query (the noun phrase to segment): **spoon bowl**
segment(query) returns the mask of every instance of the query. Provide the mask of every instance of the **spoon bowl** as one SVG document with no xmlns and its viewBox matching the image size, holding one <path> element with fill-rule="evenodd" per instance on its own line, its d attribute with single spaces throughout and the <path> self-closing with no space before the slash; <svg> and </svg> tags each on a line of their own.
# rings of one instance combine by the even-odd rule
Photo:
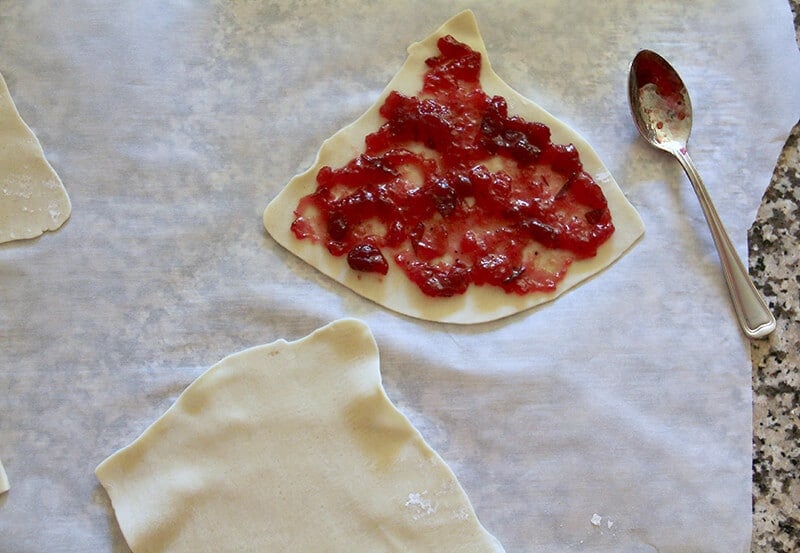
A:
<svg viewBox="0 0 800 553">
<path fill-rule="evenodd" d="M 651 50 L 642 50 L 634 58 L 629 71 L 628 94 L 632 117 L 641 136 L 650 144 L 675 156 L 681 164 L 687 175 L 699 200 L 719 255 L 725 279 L 738 320 L 745 334 L 751 338 L 761 338 L 771 333 L 776 327 L 776 320 L 750 278 L 736 252 L 687 149 L 692 123 L 692 107 L 687 88 L 675 69 L 661 56 Z"/>
<path fill-rule="evenodd" d="M 649 50 L 641 50 L 634 59 L 629 75 L 628 90 L 630 103 L 634 121 L 641 135 L 651 144 L 670 153 L 686 149 L 692 125 L 692 108 L 690 98 L 686 87 L 677 73 L 661 56 Z"/>
</svg>

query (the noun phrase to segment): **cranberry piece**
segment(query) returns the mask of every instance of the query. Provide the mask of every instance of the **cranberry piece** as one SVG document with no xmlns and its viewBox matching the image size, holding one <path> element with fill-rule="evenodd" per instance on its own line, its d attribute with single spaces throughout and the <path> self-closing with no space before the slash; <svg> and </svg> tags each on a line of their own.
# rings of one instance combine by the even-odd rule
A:
<svg viewBox="0 0 800 553">
<path fill-rule="evenodd" d="M 464 263 L 457 261 L 451 265 L 443 264 L 433 266 L 420 261 L 411 260 L 404 254 L 398 254 L 395 259 L 407 275 L 421 290 L 424 294 L 434 297 L 448 297 L 463 294 L 470 284 L 470 270 Z"/>
<path fill-rule="evenodd" d="M 408 235 L 402 222 L 398 220 L 394 220 L 388 223 L 384 239 L 385 245 L 391 248 L 399 247 L 408 237 Z"/>
<path fill-rule="evenodd" d="M 600 187 L 589 175 L 584 172 L 580 172 L 573 176 L 565 186 L 575 201 L 596 210 L 601 210 L 607 208 L 607 201 Z"/>
<path fill-rule="evenodd" d="M 465 264 L 458 261 L 452 265 L 445 267 L 429 267 L 422 272 L 425 276 L 424 281 L 418 283 L 422 289 L 422 291 L 428 295 L 442 297 L 449 297 L 462 294 L 466 291 L 470 283 L 470 270 Z"/>
<path fill-rule="evenodd" d="M 455 189 L 444 179 L 437 179 L 429 185 L 429 190 L 432 201 L 437 211 L 444 217 L 451 215 L 456 209 L 459 198 Z"/>
<path fill-rule="evenodd" d="M 388 272 L 388 264 L 380 249 L 373 245 L 368 243 L 362 243 L 353 247 L 347 254 L 347 260 L 350 267 L 355 270 L 365 272 L 374 272 L 385 276 Z"/>
<path fill-rule="evenodd" d="M 372 157 L 367 155 L 360 155 L 341 169 L 334 170 L 326 166 L 321 168 L 317 176 L 318 192 L 328 190 L 339 184 L 344 185 L 351 189 L 389 181 L 397 177 L 397 173 L 391 168 Z"/>
<path fill-rule="evenodd" d="M 408 142 L 419 142 L 434 150 L 445 150 L 450 147 L 455 129 L 451 121 L 452 117 L 448 109 L 440 104 L 430 99 L 422 100 L 407 97 L 392 91 L 380 110 L 381 114 L 389 120 L 378 133 L 389 136 L 372 138 L 371 148 L 378 148 L 382 144 L 387 143 L 389 138 L 401 143 Z"/>
<path fill-rule="evenodd" d="M 601 208 L 588 211 L 585 215 L 585 218 L 588 223 L 592 225 L 597 225 L 601 223 L 606 219 L 610 220 L 610 214 L 607 209 Z"/>
<path fill-rule="evenodd" d="M 317 192 L 328 189 L 332 186 L 334 177 L 334 172 L 332 168 L 328 166 L 323 166 L 317 174 L 316 179 L 318 186 Z"/>
<path fill-rule="evenodd" d="M 346 238 L 350 226 L 349 222 L 342 212 L 333 212 L 329 215 L 327 229 L 329 237 L 334 240 L 340 241 Z"/>
<path fill-rule="evenodd" d="M 571 144 L 566 145 L 552 145 L 546 153 L 547 159 L 554 171 L 567 177 L 570 177 L 578 172 L 582 171 L 582 166 L 577 149 Z"/>
<path fill-rule="evenodd" d="M 292 223 L 290 229 L 292 231 L 296 238 L 301 239 L 316 237 L 313 227 L 309 221 L 302 217 L 298 216 Z"/>
<path fill-rule="evenodd" d="M 440 50 L 441 56 L 426 60 L 426 64 L 430 66 L 436 66 L 441 64 L 442 60 L 461 58 L 475 54 L 475 52 L 467 45 L 458 41 L 451 35 L 447 35 L 437 40 L 437 48 Z"/>
<path fill-rule="evenodd" d="M 441 55 L 427 59 L 426 64 L 432 69 L 425 75 L 425 88 L 435 88 L 443 86 L 455 86 L 459 81 L 478 82 L 480 73 L 481 61 L 480 53 L 474 51 L 464 44 L 449 35 L 439 39 L 437 43 Z"/>
<path fill-rule="evenodd" d="M 486 108 L 481 123 L 481 143 L 488 151 L 509 157 L 523 165 L 529 165 L 536 161 L 543 150 L 549 143 L 550 131 L 545 125 L 538 123 L 529 123 L 518 117 L 508 117 L 507 110 L 507 104 L 504 98 L 495 96 L 491 100 Z"/>
<path fill-rule="evenodd" d="M 550 248 L 557 247 L 561 233 L 558 228 L 536 219 L 530 219 L 521 223 L 521 227 L 529 234 L 529 236 L 544 246 Z"/>
<path fill-rule="evenodd" d="M 473 185 L 474 196 L 477 204 L 484 211 L 489 214 L 497 214 L 501 213 L 507 209 L 512 187 L 511 177 L 501 172 L 497 173 L 492 173 L 482 166 L 473 169 L 470 173 L 470 179 Z"/>
<path fill-rule="evenodd" d="M 427 262 L 442 256 L 447 252 L 448 244 L 447 240 L 448 236 L 446 228 L 442 225 L 432 225 L 428 228 L 422 223 L 418 223 L 415 227 L 409 234 L 412 244 L 413 249 L 418 258 Z"/>
<path fill-rule="evenodd" d="M 513 268 L 511 261 L 506 254 L 489 253 L 478 259 L 472 270 L 472 276 L 473 282 L 477 285 L 482 285 L 486 284 L 498 286 L 503 284 L 507 280 L 512 280 Z"/>
<path fill-rule="evenodd" d="M 330 253 L 335 257 L 339 257 L 345 254 L 348 250 L 348 246 L 347 242 L 343 241 L 331 240 L 327 240 L 327 248 Z"/>
<path fill-rule="evenodd" d="M 448 186 L 453 189 L 456 198 L 465 198 L 473 195 L 474 192 L 472 182 L 467 174 L 450 172 L 445 176 Z"/>
</svg>

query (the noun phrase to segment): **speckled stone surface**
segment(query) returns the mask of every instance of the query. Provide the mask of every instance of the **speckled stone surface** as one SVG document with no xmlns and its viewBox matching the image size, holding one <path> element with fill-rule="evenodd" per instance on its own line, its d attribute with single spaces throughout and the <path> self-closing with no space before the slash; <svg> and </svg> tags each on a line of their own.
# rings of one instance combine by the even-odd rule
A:
<svg viewBox="0 0 800 553">
<path fill-rule="evenodd" d="M 800 376 L 797 371 L 800 364 L 800 123 L 797 123 L 786 143 L 770 185 L 764 197 L 755 222 L 749 231 L 749 257 L 750 271 L 774 312 L 778 321 L 777 330 L 766 340 L 756 341 L 752 343 L 754 421 L 753 494 L 754 504 L 752 552 L 786 553 L 800 551 Z M 800 30 L 800 0 L 790 0 L 796 28 Z"/>
</svg>

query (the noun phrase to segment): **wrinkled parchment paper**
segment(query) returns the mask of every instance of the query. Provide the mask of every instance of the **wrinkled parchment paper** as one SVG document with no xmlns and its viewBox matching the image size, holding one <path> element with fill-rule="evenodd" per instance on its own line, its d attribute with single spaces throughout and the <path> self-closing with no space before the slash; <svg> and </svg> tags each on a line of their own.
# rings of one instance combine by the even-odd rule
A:
<svg viewBox="0 0 800 553">
<path fill-rule="evenodd" d="M 653 48 L 675 64 L 689 86 L 696 114 L 691 151 L 742 257 L 747 233 L 783 142 L 799 112 L 800 64 L 788 6 L 783 0 L 454 2 L 314 2 L 208 1 L 30 2 L 0 1 L 0 68 L 23 117 L 32 128 L 73 199 L 73 218 L 60 230 L 37 240 L 0 245 L 0 452 L 13 488 L 0 498 L 0 551 L 127 551 L 109 502 L 92 471 L 101 460 L 136 437 L 205 369 L 231 352 L 280 338 L 296 339 L 341 316 L 356 316 L 370 324 L 380 348 L 387 393 L 457 473 L 483 523 L 512 553 L 533 551 L 742 552 L 749 548 L 751 497 L 751 418 L 749 349 L 735 322 L 710 236 L 687 181 L 675 161 L 643 144 L 630 121 L 625 94 L 628 63 L 640 48 Z M 309 166 L 322 140 L 364 112 L 403 61 L 406 47 L 467 6 L 475 11 L 495 68 L 503 79 L 575 128 L 595 147 L 645 221 L 647 235 L 624 259 L 554 303 L 499 322 L 469 328 L 425 323 L 388 312 L 327 279 L 277 246 L 261 228 L 261 211 L 293 174 Z"/>
</svg>

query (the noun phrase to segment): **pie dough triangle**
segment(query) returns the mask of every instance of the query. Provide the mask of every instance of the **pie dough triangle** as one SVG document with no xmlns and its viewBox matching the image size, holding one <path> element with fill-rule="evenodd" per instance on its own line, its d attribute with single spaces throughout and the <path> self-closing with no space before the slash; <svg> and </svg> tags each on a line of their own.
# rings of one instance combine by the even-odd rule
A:
<svg viewBox="0 0 800 553">
<path fill-rule="evenodd" d="M 279 341 L 231 355 L 207 371 L 186 389 L 173 406 L 135 441 L 100 464 L 95 472 L 110 496 L 122 531 L 133 552 L 326 552 L 370 553 L 393 552 L 503 552 L 501 545 L 480 525 L 467 497 L 452 472 L 387 398 L 381 383 L 378 349 L 366 324 L 350 319 L 337 321 L 296 342 Z"/>
<path fill-rule="evenodd" d="M 0 243 L 37 237 L 46 231 L 59 229 L 71 214 L 70 200 L 60 179 L 48 162 L 36 137 L 18 113 L 2 75 L 0 75 Z"/>
<path fill-rule="evenodd" d="M 312 167 L 305 172 L 294 177 L 264 211 L 263 220 L 265 228 L 278 243 L 325 274 L 367 298 L 397 312 L 426 320 L 464 324 L 485 322 L 507 316 L 551 300 L 610 265 L 635 243 L 644 232 L 642 221 L 600 159 L 584 139 L 533 102 L 520 95 L 500 79 L 490 66 L 488 55 L 473 13 L 468 10 L 455 16 L 424 40 L 409 47 L 407 60 L 372 107 L 358 119 L 324 142 Z M 405 276 L 392 259 L 388 259 L 390 268 L 386 276 L 350 270 L 345 256 L 333 257 L 323 245 L 297 239 L 290 229 L 298 201 L 315 190 L 317 173 L 322 166 L 340 167 L 364 151 L 364 136 L 377 130 L 384 121 L 378 111 L 390 92 L 394 90 L 408 96 L 416 95 L 421 90 L 426 58 L 438 55 L 437 40 L 447 34 L 481 53 L 482 63 L 480 78 L 483 90 L 490 96 L 501 95 L 508 101 L 509 115 L 518 115 L 529 121 L 541 122 L 550 127 L 554 144 L 573 144 L 579 152 L 584 168 L 602 188 L 616 229 L 610 239 L 602 245 L 595 257 L 574 262 L 556 290 L 548 293 L 508 294 L 496 287 L 471 285 L 465 294 L 447 298 L 433 298 L 426 296 Z"/>
</svg>

